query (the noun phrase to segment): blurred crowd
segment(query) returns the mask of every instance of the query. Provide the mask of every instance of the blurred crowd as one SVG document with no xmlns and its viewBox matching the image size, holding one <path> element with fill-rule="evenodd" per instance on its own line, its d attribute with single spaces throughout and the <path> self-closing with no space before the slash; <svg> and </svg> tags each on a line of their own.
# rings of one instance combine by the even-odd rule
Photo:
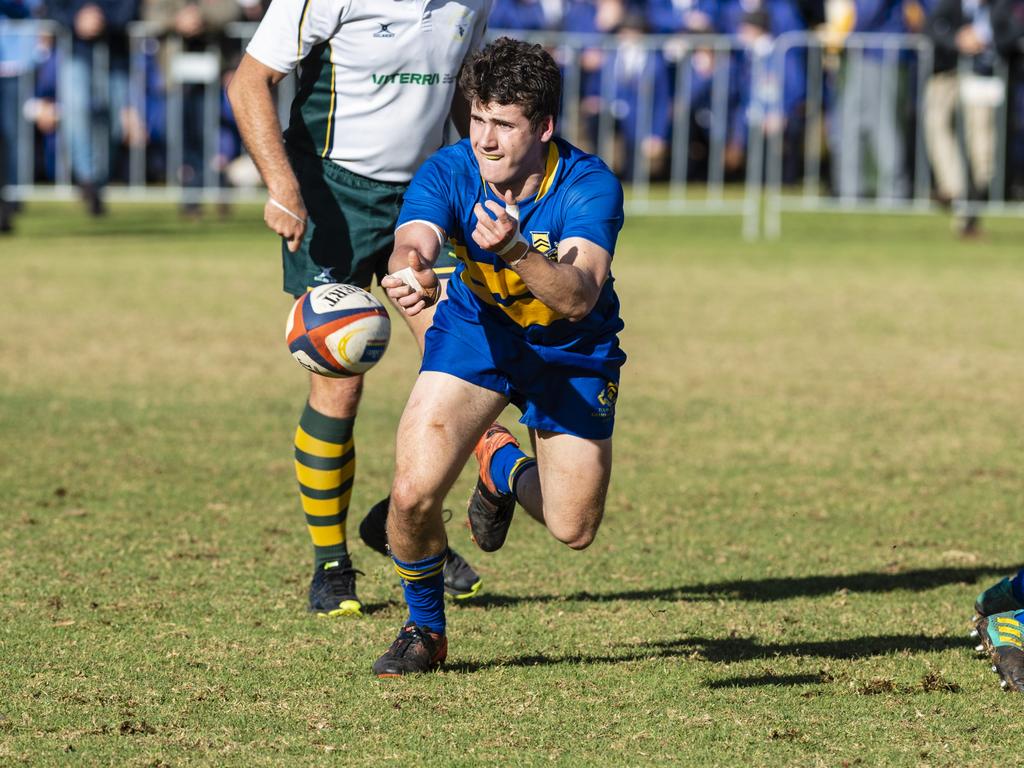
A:
<svg viewBox="0 0 1024 768">
<path fill-rule="evenodd" d="M 72 179 L 92 215 L 104 215 L 103 187 L 111 181 L 126 180 L 129 151 L 136 147 L 144 153 L 144 174 L 147 181 L 176 183 L 186 188 L 222 185 L 230 163 L 241 156 L 242 148 L 224 89 L 241 55 L 241 41 L 225 34 L 229 24 L 238 21 L 258 21 L 266 10 L 259 0 L 37 0 L 0 0 L 0 186 L 56 180 L 57 141 L 63 139 Z M 172 130 L 180 133 L 180 157 L 173 168 L 168 168 L 167 137 Z M 8 228 L 16 204 L 0 200 L 0 228 Z M 168 115 L 170 85 L 181 88 L 176 115 Z M 214 127 L 212 159 L 204 163 L 204 137 Z M 38 25 L 38 33 L 26 33 L 26 25 L 8 23 L 35 19 L 52 23 Z M 182 209 L 187 216 L 199 213 L 199 203 L 187 197 Z M 129 87 L 130 75 L 143 80 L 143 87 Z M 64 120 L 68 129 L 64 137 L 56 128 Z M 23 167 L 32 168 L 32 178 L 23 178 Z M 25 143 L 24 123 L 30 124 L 29 141 Z"/>
<path fill-rule="evenodd" d="M 751 138 L 771 137 L 781 148 L 783 182 L 802 179 L 809 138 L 822 146 L 822 191 L 847 199 L 904 199 L 920 186 L 915 178 L 918 125 L 922 126 L 929 169 L 927 188 L 937 201 L 984 200 L 994 182 L 996 138 L 1003 134 L 1004 187 L 998 194 L 1021 197 L 1024 178 L 1024 0 L 496 0 L 489 28 L 527 35 L 568 33 L 572 42 L 552 47 L 567 73 L 563 115 L 573 114 L 571 140 L 603 154 L 620 175 L 658 179 L 682 173 L 689 179 L 749 177 Z M 253 182 L 223 90 L 243 50 L 244 38 L 228 32 L 232 21 L 259 21 L 266 7 L 255 0 L 0 0 L 0 185 L 40 183 L 58 178 L 56 143 L 61 140 L 72 180 L 93 215 L 104 214 L 103 185 L 126 178 L 129 151 L 143 152 L 145 180 L 196 189 Z M 9 20 L 46 19 L 71 36 L 68 46 L 46 26 L 32 36 Z M 15 203 L 0 201 L 0 229 L 9 228 Z M 892 44 L 857 37 L 861 33 L 896 35 Z M 199 214 L 198 199 L 185 196 L 183 214 Z M 826 47 L 810 47 L 801 33 L 812 32 Z M 176 154 L 166 151 L 172 131 L 180 138 Z M 922 34 L 931 44 L 922 50 L 910 34 Z M 960 225 L 968 235 L 975 223 L 966 215 Z M 776 40 L 787 33 L 789 42 L 780 55 Z M 129 87 L 130 73 L 146 87 Z"/>
</svg>

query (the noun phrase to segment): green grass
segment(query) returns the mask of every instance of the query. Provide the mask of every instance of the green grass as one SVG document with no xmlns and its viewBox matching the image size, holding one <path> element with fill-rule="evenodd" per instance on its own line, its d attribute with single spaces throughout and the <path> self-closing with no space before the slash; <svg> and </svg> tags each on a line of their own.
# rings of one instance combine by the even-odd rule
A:
<svg viewBox="0 0 1024 768">
<path fill-rule="evenodd" d="M 378 683 L 368 672 L 405 617 L 399 587 L 386 561 L 353 543 L 367 618 L 318 621 L 303 612 L 310 554 L 291 474 L 291 441 L 306 382 L 281 343 L 288 298 L 280 292 L 279 257 L 255 207 L 238 210 L 230 221 L 184 224 L 170 208 L 117 207 L 105 222 L 87 221 L 75 207 L 30 205 L 15 237 L 0 244 L 0 765 L 595 765 L 983 765 L 1016 763 L 1023 734 L 1019 697 L 1006 696 L 964 636 L 974 594 L 1024 559 L 1017 530 L 1024 501 L 1024 266 L 1022 221 L 993 221 L 983 242 L 957 243 L 941 217 L 787 216 L 782 242 L 744 244 L 735 218 L 632 219 L 622 235 L 614 269 L 627 323 L 613 481 L 604 527 L 591 549 L 574 554 L 523 517 L 514 523 L 507 547 L 492 556 L 476 552 L 461 522 L 471 471 L 452 492 L 450 538 L 486 578 L 479 600 L 449 608 L 450 666 L 442 674 Z M 359 479 L 354 498 L 354 521 L 388 486 L 397 418 L 417 369 L 411 341 L 401 329 L 369 381 L 358 425 Z"/>
</svg>

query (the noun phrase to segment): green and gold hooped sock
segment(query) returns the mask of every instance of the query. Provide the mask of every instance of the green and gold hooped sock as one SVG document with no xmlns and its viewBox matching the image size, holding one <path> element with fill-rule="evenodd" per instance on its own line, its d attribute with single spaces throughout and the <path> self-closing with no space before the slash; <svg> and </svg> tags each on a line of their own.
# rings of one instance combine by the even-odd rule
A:
<svg viewBox="0 0 1024 768">
<path fill-rule="evenodd" d="M 348 557 L 345 526 L 355 471 L 355 452 L 352 434 L 354 418 L 335 418 L 324 415 L 313 409 L 307 402 L 295 435 L 295 469 L 300 491 L 301 502 L 314 549 L 315 567 L 320 568 L 326 563 Z"/>
</svg>

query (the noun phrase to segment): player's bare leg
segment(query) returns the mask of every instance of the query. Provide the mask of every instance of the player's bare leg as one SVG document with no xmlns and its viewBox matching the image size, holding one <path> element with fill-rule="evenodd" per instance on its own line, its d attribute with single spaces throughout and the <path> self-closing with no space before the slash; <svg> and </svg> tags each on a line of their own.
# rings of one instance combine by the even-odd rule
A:
<svg viewBox="0 0 1024 768">
<path fill-rule="evenodd" d="M 480 475 L 468 508 L 469 523 L 477 544 L 486 551 L 495 551 L 503 545 L 518 501 L 530 516 L 547 527 L 556 538 L 574 549 L 583 549 L 592 542 L 602 519 L 612 461 L 612 439 L 590 440 L 560 433 L 530 430 L 536 459 L 532 459 L 520 450 L 518 443 L 510 433 L 498 424 L 493 424 L 478 444 L 475 451 L 480 467 Z"/>
<path fill-rule="evenodd" d="M 449 550 L 449 555 L 444 567 L 445 592 L 457 600 L 467 600 L 477 595 L 482 585 L 482 579 L 464 558 L 454 550 Z M 366 545 L 383 556 L 389 556 L 386 526 L 390 497 L 384 497 L 370 508 L 359 527 L 360 537 Z M 436 304 L 413 316 L 409 316 L 404 312 L 399 312 L 416 341 L 421 357 L 425 347 L 425 335 L 432 323 Z M 441 294 L 444 297 L 447 280 L 440 280 Z"/>
<path fill-rule="evenodd" d="M 441 505 L 470 455 L 479 435 L 505 407 L 507 400 L 498 393 L 473 385 L 447 374 L 427 371 L 419 374 L 398 427 L 395 475 L 387 524 L 389 543 L 396 570 L 402 579 L 410 616 L 392 646 L 373 666 L 374 675 L 390 677 L 431 670 L 442 664 L 448 651 L 445 630 L 443 569 L 448 550 Z"/>
<path fill-rule="evenodd" d="M 425 371 L 417 379 L 398 428 L 395 477 L 392 493 L 391 513 L 398 515 L 397 519 L 388 518 L 388 534 L 393 554 L 415 558 L 442 550 L 446 544 L 441 512 L 444 499 L 466 463 L 479 436 L 509 402 L 501 395 L 444 373 Z"/>
<path fill-rule="evenodd" d="M 352 418 L 356 416 L 363 388 L 363 375 L 340 378 L 332 378 L 315 374 L 310 374 L 310 385 L 309 404 L 320 413 L 333 418 Z"/>
<path fill-rule="evenodd" d="M 612 439 L 590 440 L 570 435 L 530 430 L 538 463 L 524 471 L 516 480 L 515 498 L 531 517 L 545 525 L 555 538 L 574 549 L 584 549 L 592 543 L 602 520 L 612 464 Z"/>
</svg>

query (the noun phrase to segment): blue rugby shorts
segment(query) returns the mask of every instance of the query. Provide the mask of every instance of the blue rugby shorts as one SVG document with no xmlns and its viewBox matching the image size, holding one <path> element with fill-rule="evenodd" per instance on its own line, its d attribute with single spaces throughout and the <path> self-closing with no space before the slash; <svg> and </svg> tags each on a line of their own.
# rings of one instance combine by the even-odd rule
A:
<svg viewBox="0 0 1024 768">
<path fill-rule="evenodd" d="M 531 428 L 596 440 L 606 439 L 612 436 L 619 381 L 619 369 L 625 358 L 615 339 L 597 347 L 609 351 L 594 355 L 573 354 L 568 364 L 552 361 L 552 350 L 531 344 L 506 325 L 483 318 L 478 322 L 454 316 L 442 302 L 437 308 L 432 326 L 427 332 L 421 371 L 441 372 L 504 395 L 522 412 L 520 422 Z"/>
</svg>

